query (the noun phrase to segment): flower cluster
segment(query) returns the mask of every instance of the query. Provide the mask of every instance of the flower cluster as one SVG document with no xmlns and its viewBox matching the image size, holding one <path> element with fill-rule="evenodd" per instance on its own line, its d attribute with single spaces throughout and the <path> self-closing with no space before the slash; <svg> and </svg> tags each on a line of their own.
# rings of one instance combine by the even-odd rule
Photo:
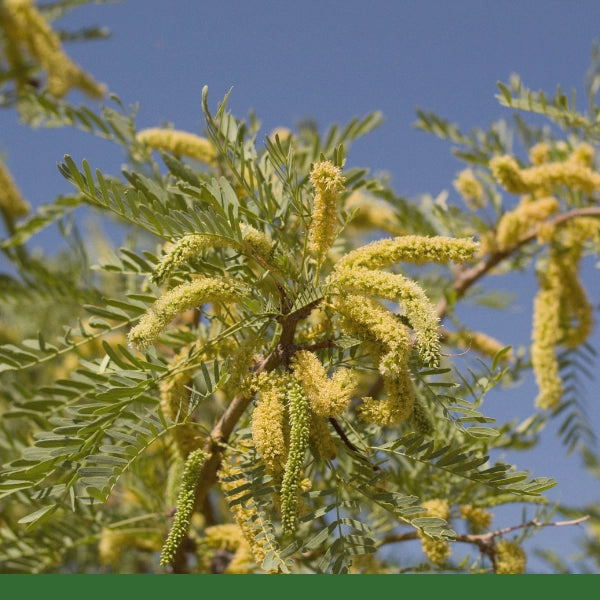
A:
<svg viewBox="0 0 600 600">
<path fill-rule="evenodd" d="M 489 163 L 493 176 L 507 191 L 517 194 L 527 194 L 539 192 L 545 194 L 555 186 L 566 186 L 573 190 L 579 190 L 588 195 L 600 189 L 600 174 L 592 170 L 591 165 L 594 150 L 587 144 L 583 144 L 576 148 L 566 161 L 543 162 L 528 168 L 521 168 L 516 160 L 508 155 L 494 157 Z"/>
<path fill-rule="evenodd" d="M 199 161 L 207 165 L 212 166 L 216 163 L 216 151 L 208 139 L 196 135 L 188 132 L 171 129 L 161 128 L 148 128 L 138 132 L 136 136 L 137 141 L 147 146 L 152 149 L 165 150 L 170 152 L 177 156 L 185 156 Z"/>
<path fill-rule="evenodd" d="M 201 277 L 172 288 L 156 301 L 141 318 L 139 322 L 129 333 L 129 341 L 134 345 L 140 348 L 144 348 L 151 344 L 167 325 L 173 320 L 176 315 L 185 310 L 203 305 L 210 302 L 221 302 L 228 303 L 236 301 L 241 294 L 239 288 L 224 279 Z"/>
<path fill-rule="evenodd" d="M 15 73 L 17 89 L 22 90 L 26 88 L 29 80 L 30 60 L 47 72 L 47 92 L 57 98 L 65 96 L 71 89 L 76 88 L 93 98 L 101 98 L 105 92 L 104 86 L 98 83 L 77 65 L 65 54 L 58 36 L 33 4 L 33 0 L 4 0 L 0 5 L 0 27 L 3 31 L 4 48 L 2 53 L 8 61 L 10 71 Z"/>
<path fill-rule="evenodd" d="M 329 161 L 315 162 L 310 175 L 310 179 L 315 191 L 313 211 L 308 235 L 310 249 L 317 257 L 320 262 L 333 244 L 337 227 L 337 216 L 339 197 L 339 193 L 342 188 L 344 179 L 339 168 Z"/>
</svg>

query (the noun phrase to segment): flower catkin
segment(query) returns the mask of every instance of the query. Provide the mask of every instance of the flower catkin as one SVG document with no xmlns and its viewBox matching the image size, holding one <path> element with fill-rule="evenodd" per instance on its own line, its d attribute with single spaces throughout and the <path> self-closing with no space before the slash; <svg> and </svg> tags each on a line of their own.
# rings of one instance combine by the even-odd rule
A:
<svg viewBox="0 0 600 600">
<path fill-rule="evenodd" d="M 290 421 L 290 448 L 286 463 L 281 492 L 281 502 L 282 524 L 285 533 L 292 533 L 296 530 L 298 514 L 298 496 L 300 479 L 302 472 L 306 450 L 308 445 L 310 429 L 310 407 L 301 385 L 297 380 L 292 379 L 288 385 L 288 391 L 287 395 L 289 407 Z"/>
<path fill-rule="evenodd" d="M 329 161 L 316 162 L 311 171 L 310 180 L 315 190 L 314 203 L 310 227 L 308 234 L 310 250 L 316 255 L 320 262 L 333 244 L 337 228 L 338 205 L 339 193 L 343 186 L 344 179 L 339 168 Z"/>
<path fill-rule="evenodd" d="M 387 272 L 371 271 L 363 267 L 353 269 L 343 269 L 333 274 L 330 282 L 342 291 L 373 295 L 398 302 L 404 310 L 406 316 L 414 332 L 421 358 L 425 364 L 436 367 L 439 363 L 440 352 L 439 329 L 439 320 L 434 306 L 423 290 L 416 282 L 401 275 Z"/>
<path fill-rule="evenodd" d="M 591 158 L 590 153 L 586 148 L 576 149 L 568 160 L 560 162 L 548 162 L 522 169 L 513 157 L 506 155 L 492 158 L 489 164 L 493 177 L 508 191 L 515 194 L 523 194 L 549 191 L 552 187 L 562 185 L 589 195 L 600 189 L 600 174 L 590 168 Z"/>
<path fill-rule="evenodd" d="M 187 534 L 189 527 L 194 507 L 195 495 L 195 490 L 204 463 L 208 455 L 203 450 L 199 449 L 189 454 L 186 460 L 183 472 L 180 490 L 178 497 L 175 517 L 166 541 L 162 548 L 160 562 L 161 566 L 165 566 L 173 562 L 177 551 L 181 543 Z"/>
<path fill-rule="evenodd" d="M 366 296 L 350 294 L 336 297 L 334 306 L 343 317 L 341 324 L 342 329 L 364 341 L 375 341 L 381 348 L 378 365 L 379 371 L 385 375 L 392 375 L 400 373 L 408 362 L 412 346 L 408 328 L 389 310 L 379 302 Z"/>
<path fill-rule="evenodd" d="M 92 98 L 101 98 L 105 92 L 105 87 L 97 82 L 77 65 L 65 54 L 58 36 L 33 4 L 33 0 L 5 0 L 0 5 L 0 23 L 5 37 L 6 55 L 17 76 L 17 87 L 23 87 L 24 82 L 18 79 L 20 71 L 27 74 L 27 70 L 22 68 L 26 63 L 24 53 L 28 54 L 47 74 L 47 90 L 50 95 L 59 98 L 65 96 L 72 88 L 77 88 Z"/>
<path fill-rule="evenodd" d="M 202 277 L 182 284 L 168 291 L 153 304 L 141 318 L 139 322 L 129 333 L 129 341 L 134 345 L 140 348 L 144 348 L 151 344 L 176 315 L 185 310 L 210 302 L 223 302 L 227 303 L 235 301 L 240 296 L 240 291 L 232 284 L 222 279 Z"/>
<path fill-rule="evenodd" d="M 348 369 L 341 369 L 335 372 L 332 378 L 328 378 L 327 374 L 321 362 L 314 353 L 307 351 L 299 351 L 293 357 L 291 363 L 292 370 L 296 378 L 300 383 L 305 394 L 309 401 L 311 410 L 319 417 L 334 417 L 343 413 L 348 406 L 356 386 L 356 382 L 353 372 Z"/>
<path fill-rule="evenodd" d="M 209 166 L 216 164 L 216 151 L 208 139 L 196 135 L 188 132 L 178 130 L 162 128 L 150 128 L 139 131 L 136 135 L 136 139 L 141 143 L 153 149 L 169 151 L 177 156 L 185 156 L 199 161 Z"/>
<path fill-rule="evenodd" d="M 288 452 L 288 446 L 284 435 L 285 411 L 285 401 L 287 390 L 287 378 L 281 375 L 273 373 L 261 373 L 255 385 L 258 392 L 257 404 L 252 414 L 252 436 L 256 449 L 265 462 L 270 473 L 279 479 L 283 473 Z"/>
</svg>

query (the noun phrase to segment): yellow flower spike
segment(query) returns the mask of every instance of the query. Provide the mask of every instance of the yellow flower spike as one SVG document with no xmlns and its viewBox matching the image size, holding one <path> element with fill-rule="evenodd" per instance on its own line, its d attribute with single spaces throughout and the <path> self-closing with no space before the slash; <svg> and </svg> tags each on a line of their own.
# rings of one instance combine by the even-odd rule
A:
<svg viewBox="0 0 600 600">
<path fill-rule="evenodd" d="M 315 191 L 314 204 L 311 221 L 308 233 L 310 250 L 316 255 L 320 263 L 327 252 L 332 246 L 337 228 L 338 206 L 339 193 L 343 186 L 344 179 L 339 168 L 329 161 L 315 162 L 310 175 L 310 179 Z"/>
<path fill-rule="evenodd" d="M 209 166 L 215 166 L 217 156 L 216 151 L 209 140 L 203 137 L 187 132 L 178 130 L 163 128 L 148 128 L 138 132 L 135 139 L 153 149 L 169 151 L 177 156 L 185 156 L 199 161 Z"/>
<path fill-rule="evenodd" d="M 177 503 L 177 508 L 174 520 L 170 531 L 162 549 L 160 561 L 161 566 L 165 566 L 171 563 L 174 559 L 178 548 L 187 534 L 194 507 L 195 494 L 195 490 L 201 471 L 203 465 L 208 456 L 203 450 L 199 449 L 191 453 L 186 460 L 183 472 L 181 485 Z"/>
<path fill-rule="evenodd" d="M 515 194 L 533 193 L 539 191 L 544 192 L 557 185 L 563 185 L 575 190 L 579 190 L 588 195 L 600 189 L 600 174 L 592 171 L 590 167 L 579 159 L 546 163 L 523 169 L 519 167 L 515 159 L 509 156 L 501 156 L 492 158 L 489 164 L 495 179 L 508 191 Z M 584 150 L 583 157 L 587 155 Z"/>
<path fill-rule="evenodd" d="M 563 336 L 560 325 L 560 283 L 556 281 L 556 274 L 555 269 L 548 269 L 549 277 L 545 284 L 543 283 L 534 300 L 532 341 L 531 348 L 531 360 L 539 391 L 535 402 L 538 407 L 544 409 L 554 409 L 560 404 L 563 388 L 559 373 L 559 367 L 555 349 Z"/>
<path fill-rule="evenodd" d="M 496 555 L 495 574 L 521 574 L 525 572 L 526 568 L 526 553 L 518 543 L 519 542 L 502 539 L 496 544 Z"/>
<path fill-rule="evenodd" d="M 363 340 L 376 340 L 386 349 L 380 355 L 378 367 L 383 374 L 391 374 L 398 373 L 406 366 L 411 350 L 411 341 L 408 329 L 394 314 L 377 301 L 367 297 L 350 294 L 344 297 L 340 296 L 336 298 L 334 306 L 344 317 L 341 325 L 343 329 Z"/>
<path fill-rule="evenodd" d="M 180 285 L 167 292 L 156 301 L 141 318 L 139 322 L 129 333 L 129 342 L 139 348 L 144 348 L 151 344 L 176 315 L 185 310 L 210 302 L 233 302 L 241 295 L 241 291 L 232 284 L 222 279 L 202 277 Z"/>
<path fill-rule="evenodd" d="M 343 413 L 348 406 L 356 386 L 354 374 L 348 369 L 338 370 L 330 380 L 323 366 L 315 354 L 308 351 L 300 351 L 295 353 L 290 363 L 295 377 L 300 383 L 304 392 L 309 400 L 310 406 L 315 415 L 322 417 L 334 417 Z"/>
<path fill-rule="evenodd" d="M 287 379 L 275 373 L 264 374 L 257 385 L 259 395 L 257 403 L 252 414 L 252 438 L 258 452 L 266 463 L 268 471 L 274 476 L 279 479 L 283 473 L 289 449 L 284 435 L 285 403 L 287 388 Z"/>
<path fill-rule="evenodd" d="M 381 400 L 365 397 L 361 398 L 363 402 L 357 409 L 358 416 L 364 421 L 374 423 L 380 426 L 390 426 L 398 424 L 406 420 L 412 413 L 415 403 L 414 391 L 409 371 L 405 368 L 397 377 L 391 378 L 384 376 L 383 381 L 386 398 Z"/>
<path fill-rule="evenodd" d="M 439 320 L 433 304 L 427 297 L 424 291 L 415 281 L 408 279 L 401 275 L 387 272 L 370 271 L 364 268 L 346 269 L 335 272 L 330 279 L 330 283 L 340 290 L 346 292 L 357 292 L 377 296 L 386 299 L 396 301 L 401 305 L 414 332 L 421 358 L 425 364 L 436 367 L 439 363 L 440 352 L 439 331 Z"/>
<path fill-rule="evenodd" d="M 0 210 L 12 221 L 16 219 L 27 215 L 30 209 L 29 205 L 23 198 L 15 183 L 13 178 L 2 160 L 0 160 Z"/>
<path fill-rule="evenodd" d="M 544 197 L 537 199 L 532 199 L 526 196 L 514 210 L 506 212 L 499 221 L 497 229 L 497 241 L 499 249 L 505 249 L 515 245 L 520 241 L 521 236 L 527 233 L 534 226 L 541 224 L 550 216 L 558 211 L 560 207 L 558 200 L 553 197 Z"/>
<path fill-rule="evenodd" d="M 478 243 L 469 238 L 456 238 L 441 236 L 432 237 L 412 235 L 406 235 L 393 238 L 387 238 L 372 242 L 348 253 L 335 264 L 335 271 L 358 268 L 373 269 L 380 269 L 388 267 L 399 262 L 407 262 L 417 264 L 432 262 L 440 264 L 446 264 L 450 262 L 463 263 L 472 260 L 478 248 Z"/>
<path fill-rule="evenodd" d="M 101 98 L 105 93 L 105 87 L 97 82 L 77 65 L 65 54 L 58 36 L 35 7 L 32 0 L 4 0 L 3 5 L 0 9 L 0 21 L 3 26 L 4 33 L 13 49 L 11 53 L 16 58 L 15 47 L 21 48 L 31 55 L 47 73 L 47 86 L 49 94 L 58 97 L 64 97 L 72 88 L 77 88 L 92 98 Z"/>
<path fill-rule="evenodd" d="M 186 370 L 174 374 L 159 383 L 160 396 L 160 405 L 164 416 L 172 421 L 181 421 L 186 417 L 189 410 L 190 390 L 188 389 L 192 380 L 190 370 Z M 184 458 L 191 452 L 201 447 L 202 441 L 195 426 L 189 423 L 181 423 L 171 430 L 175 442 L 180 455 Z M 176 368 L 184 363 L 191 347 L 185 346 L 169 363 L 169 368 Z"/>
<path fill-rule="evenodd" d="M 294 533 L 297 527 L 298 511 L 298 496 L 300 480 L 302 472 L 306 450 L 308 445 L 310 429 L 310 409 L 308 401 L 298 380 L 292 379 L 288 386 L 288 396 L 291 432 L 290 433 L 290 448 L 286 464 L 281 490 L 281 512 L 282 524 L 284 532 L 289 534 Z"/>
<path fill-rule="evenodd" d="M 486 204 L 483 187 L 479 181 L 475 177 L 471 169 L 465 169 L 458 174 L 454 181 L 454 187 L 468 206 L 472 209 L 482 208 Z"/>
</svg>

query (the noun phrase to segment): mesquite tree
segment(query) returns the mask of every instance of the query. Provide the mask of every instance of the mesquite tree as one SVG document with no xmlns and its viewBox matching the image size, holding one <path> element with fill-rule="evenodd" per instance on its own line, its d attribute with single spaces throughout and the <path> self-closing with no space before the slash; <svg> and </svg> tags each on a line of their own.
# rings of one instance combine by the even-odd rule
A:
<svg viewBox="0 0 600 600">
<path fill-rule="evenodd" d="M 120 147 L 129 165 L 118 175 L 103 173 L 85 160 L 66 155 L 59 168 L 74 190 L 31 211 L 5 166 L 0 162 L 0 207 L 5 227 L 0 295 L 0 456 L 0 569 L 4 572 L 66 571 L 280 573 L 449 571 L 519 573 L 527 567 L 521 543 L 540 526 L 580 522 L 586 513 L 550 505 L 542 493 L 556 482 L 494 459 L 498 452 L 535 445 L 549 420 L 564 416 L 565 450 L 581 448 L 582 425 L 573 381 L 593 326 L 593 309 L 578 272 L 583 257 L 600 251 L 600 180 L 594 148 L 600 136 L 594 95 L 600 75 L 595 62 L 589 80 L 590 112 L 580 115 L 560 92 L 553 100 L 526 90 L 516 78 L 501 88 L 501 104 L 546 115 L 558 129 L 537 128 L 518 117 L 514 127 L 529 156 L 516 157 L 505 125 L 466 134 L 433 114 L 419 113 L 419 126 L 453 142 L 466 165 L 453 182 L 462 203 L 399 198 L 386 180 L 345 163 L 352 142 L 381 123 L 376 113 L 321 133 L 308 124 L 263 134 L 256 119 L 238 119 L 227 110 L 227 98 L 213 107 L 205 87 L 202 100 L 205 130 L 198 134 L 166 128 L 137 129 L 134 115 L 112 96 L 101 110 L 70 105 L 64 97 L 75 87 L 98 99 L 105 89 L 69 59 L 49 22 L 72 5 L 61 2 L 42 11 L 29 0 L 3 0 L 0 4 L 2 103 L 33 125 L 73 126 L 112 141 Z M 462 322 L 455 309 L 498 272 L 534 271 L 537 279 L 530 352 L 521 353 Z M 540 391 L 525 421 L 494 424 L 481 407 L 489 391 L 524 377 L 532 369 Z M 127 229 L 124 246 L 113 249 L 108 239 L 79 237 L 71 213 L 80 206 Z M 41 255 L 28 249 L 35 234 L 56 223 L 68 243 L 66 252 Z M 501 529 L 491 527 L 495 507 L 521 503 L 531 518 Z M 417 539 L 422 550 L 406 558 L 401 544 Z M 549 520 L 556 508 L 569 518 L 559 523 Z M 587 460 L 597 470 L 598 460 L 587 450 Z"/>
</svg>

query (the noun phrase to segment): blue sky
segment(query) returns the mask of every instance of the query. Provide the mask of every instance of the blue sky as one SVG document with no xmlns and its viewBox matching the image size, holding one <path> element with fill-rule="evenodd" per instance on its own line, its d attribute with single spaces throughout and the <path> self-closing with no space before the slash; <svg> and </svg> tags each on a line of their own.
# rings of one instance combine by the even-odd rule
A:
<svg viewBox="0 0 600 600">
<path fill-rule="evenodd" d="M 600 41 L 600 4 L 596 1 L 471 0 L 359 1 L 305 0 L 301 1 L 186 0 L 126 0 L 121 3 L 91 6 L 75 11 L 59 24 L 68 29 L 95 24 L 106 26 L 112 33 L 110 40 L 67 45 L 68 54 L 116 92 L 125 104 L 140 103 L 138 126 L 142 128 L 170 121 L 178 128 L 201 131 L 200 93 L 205 84 L 213 107 L 233 85 L 230 107 L 240 117 L 253 110 L 262 122 L 265 134 L 278 125 L 290 126 L 307 117 L 315 118 L 322 128 L 378 109 L 384 112 L 386 124 L 354 145 L 349 162 L 389 172 L 397 193 L 408 196 L 452 190 L 451 181 L 462 165 L 450 154 L 450 145 L 413 128 L 416 107 L 437 112 L 467 130 L 511 115 L 495 99 L 497 81 L 505 81 L 516 71 L 530 88 L 553 92 L 559 82 L 565 90 L 582 89 L 594 39 Z M 34 206 L 51 200 L 56 194 L 72 192 L 55 167 L 66 152 L 79 161 L 86 157 L 92 166 L 116 173 L 124 158 L 116 148 L 90 136 L 69 130 L 31 131 L 20 125 L 14 112 L 0 112 L 0 149 L 24 194 Z M 600 500 L 600 483 L 583 476 L 578 456 L 564 458 L 555 438 L 550 434 L 535 456 L 527 454 L 505 457 L 538 475 L 555 475 L 562 484 L 549 495 L 560 500 Z M 501 333 L 505 343 L 528 344 L 533 279 L 516 277 L 493 282 L 496 287 L 506 283 L 518 295 L 516 310 L 502 324 L 495 314 L 472 312 L 473 325 Z M 488 412 L 503 418 L 528 414 L 535 388 L 527 384 L 500 397 Z M 534 537 L 532 545 L 572 548 L 571 541 L 581 533 L 573 528 L 551 528 Z M 590 388 L 588 407 L 593 426 L 600 431 L 600 408 Z M 596 304 L 600 290 L 597 273 L 588 267 L 588 290 Z M 530 566 L 544 569 L 533 557 Z M 515 523 L 497 520 L 498 527 Z M 44 243 L 52 245 L 52 237 L 44 237 Z"/>
</svg>

